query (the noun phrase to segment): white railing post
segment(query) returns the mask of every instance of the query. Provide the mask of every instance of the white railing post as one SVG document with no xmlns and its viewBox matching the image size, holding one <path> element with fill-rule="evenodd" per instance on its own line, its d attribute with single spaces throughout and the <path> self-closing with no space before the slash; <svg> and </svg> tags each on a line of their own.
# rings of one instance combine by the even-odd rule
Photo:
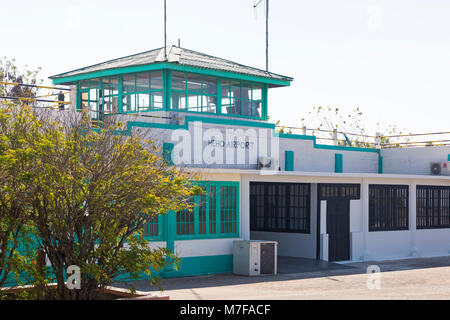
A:
<svg viewBox="0 0 450 320">
<path fill-rule="evenodd" d="M 336 145 L 338 145 L 337 129 L 333 129 L 333 137 L 334 145 L 338 146 Z"/>
<path fill-rule="evenodd" d="M 376 147 L 377 149 L 381 149 L 381 135 L 378 131 L 376 134 Z"/>
</svg>

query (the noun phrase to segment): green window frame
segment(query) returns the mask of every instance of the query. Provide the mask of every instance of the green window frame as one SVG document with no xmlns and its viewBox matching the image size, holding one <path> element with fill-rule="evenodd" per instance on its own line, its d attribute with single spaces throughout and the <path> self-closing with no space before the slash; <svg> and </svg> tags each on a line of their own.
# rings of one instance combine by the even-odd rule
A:
<svg viewBox="0 0 450 320">
<path fill-rule="evenodd" d="M 232 80 L 227 80 L 221 79 L 221 91 L 220 95 L 221 103 L 221 114 L 225 114 L 235 116 L 239 116 L 262 119 L 264 114 L 263 109 L 264 109 L 263 96 L 263 87 L 261 84 L 257 84 Z"/>
<path fill-rule="evenodd" d="M 175 111 L 182 112 L 220 115 L 261 120 L 267 120 L 267 84 L 255 82 L 243 81 L 227 78 L 214 77 L 206 74 L 175 71 L 163 69 L 158 70 L 117 75 L 81 80 L 77 82 L 77 110 L 84 108 L 89 108 L 93 120 L 102 120 L 105 113 L 131 113 L 153 111 Z M 118 82 L 113 86 L 111 81 Z M 112 91 L 112 87 L 119 90 Z"/>
<path fill-rule="evenodd" d="M 126 74 L 121 76 L 122 88 L 121 93 L 122 97 L 121 102 L 121 113 L 131 113 L 164 110 L 163 71 L 154 71 L 152 72 L 145 72 Z"/>
<path fill-rule="evenodd" d="M 216 78 L 198 74 L 179 72 L 172 72 L 171 77 L 171 98 L 170 100 L 171 110 L 213 114 L 217 114 L 217 82 Z"/>
<path fill-rule="evenodd" d="M 143 231 L 143 235 L 146 240 L 153 241 L 162 241 L 163 239 L 162 231 L 163 229 L 162 216 L 158 215 L 156 215 L 148 222 L 144 225 Z"/>
<path fill-rule="evenodd" d="M 192 239 L 201 239 L 220 238 L 239 237 L 239 182 L 228 182 L 210 181 L 199 183 L 205 192 L 203 195 L 193 197 L 192 201 L 194 206 L 191 210 L 186 210 L 176 213 L 176 231 L 175 240 Z"/>
<path fill-rule="evenodd" d="M 163 70 L 156 71 L 125 74 L 126 75 L 104 77 L 87 80 L 82 80 L 77 83 L 77 111 L 85 108 L 89 108 L 92 119 L 97 120 L 103 119 L 103 113 L 131 113 L 164 110 L 164 88 L 163 84 L 164 74 Z"/>
<path fill-rule="evenodd" d="M 203 239 L 226 238 L 232 238 L 239 237 L 239 182 L 219 181 L 203 181 L 198 184 L 204 189 L 205 194 L 191 198 L 193 206 L 192 210 L 186 210 L 176 213 L 176 221 L 174 226 L 175 240 Z M 164 241 L 164 233 L 166 220 L 163 215 L 157 215 L 149 222 L 144 225 L 143 232 L 144 238 L 149 241 Z"/>
<path fill-rule="evenodd" d="M 175 71 L 170 72 L 169 90 L 170 102 L 167 110 L 173 111 L 224 115 L 228 116 L 248 118 L 262 120 L 267 120 L 267 84 L 255 83 L 215 77 L 209 77 L 205 75 Z M 215 90 L 207 92 L 205 92 L 204 88 L 205 78 L 211 83 L 216 80 Z M 201 84 L 197 89 L 192 84 L 191 78 L 197 78 Z M 193 96 L 200 100 L 195 104 L 191 104 L 190 98 Z M 209 101 L 213 101 L 214 107 L 210 107 Z"/>
<path fill-rule="evenodd" d="M 78 99 L 77 108 L 78 110 L 85 109 L 89 111 L 92 120 L 100 120 L 100 114 L 102 105 L 101 103 L 100 94 L 101 82 L 97 79 L 93 79 L 91 80 L 83 80 L 79 82 L 78 88 Z"/>
</svg>

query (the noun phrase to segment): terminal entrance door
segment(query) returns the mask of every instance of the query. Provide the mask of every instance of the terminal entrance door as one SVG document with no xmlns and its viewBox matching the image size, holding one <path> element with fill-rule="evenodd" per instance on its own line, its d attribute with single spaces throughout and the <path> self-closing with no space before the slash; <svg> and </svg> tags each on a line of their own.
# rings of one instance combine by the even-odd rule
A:
<svg viewBox="0 0 450 320">
<path fill-rule="evenodd" d="M 336 200 L 327 200 L 327 211 L 326 218 L 329 243 L 328 245 L 329 261 L 341 261 L 350 260 L 350 209 L 349 211 L 350 204 L 348 199 L 340 199 Z"/>
<path fill-rule="evenodd" d="M 350 201 L 360 199 L 360 184 L 342 183 L 338 184 L 319 184 L 318 187 L 317 242 L 320 245 L 320 235 L 324 233 L 328 234 L 328 261 L 341 261 L 350 260 L 351 245 L 350 240 Z M 324 211 L 322 219 L 326 219 L 325 224 L 326 230 L 321 230 L 321 214 L 320 210 L 321 206 L 320 202 L 326 200 L 326 214 Z M 321 260 L 321 246 L 317 244 L 316 251 L 316 258 Z"/>
</svg>

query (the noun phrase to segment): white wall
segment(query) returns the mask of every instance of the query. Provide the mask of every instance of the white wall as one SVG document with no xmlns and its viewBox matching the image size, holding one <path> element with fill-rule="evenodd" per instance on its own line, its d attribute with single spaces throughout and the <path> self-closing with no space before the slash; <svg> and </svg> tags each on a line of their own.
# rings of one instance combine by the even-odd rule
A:
<svg viewBox="0 0 450 320">
<path fill-rule="evenodd" d="M 364 229 L 363 222 L 363 204 L 362 200 L 350 200 L 350 260 L 359 260 L 363 254 L 364 247 L 363 238 Z"/>
<path fill-rule="evenodd" d="M 388 259 L 410 257 L 412 251 L 410 239 L 410 231 L 377 231 L 375 232 L 369 232 L 366 237 L 367 237 L 367 243 L 365 255 L 364 260 L 372 260 Z"/>
<path fill-rule="evenodd" d="M 416 254 L 418 256 L 433 256 L 446 255 L 450 254 L 450 229 L 420 229 L 415 231 L 415 247 L 417 251 Z"/>
<path fill-rule="evenodd" d="M 280 141 L 280 166 L 283 171 L 285 167 L 285 155 L 284 151 L 288 150 L 294 152 L 294 171 L 325 172 L 334 172 L 335 168 L 335 154 L 339 153 L 343 155 L 343 172 L 366 173 L 378 173 L 378 154 L 373 152 L 347 151 L 315 148 L 313 141 L 309 140 L 290 139 L 282 138 Z"/>
<path fill-rule="evenodd" d="M 175 241 L 175 252 L 178 257 L 208 256 L 221 255 L 227 255 L 232 254 L 233 244 L 233 240 L 240 240 L 240 238 L 227 238 L 225 239 L 207 239 L 189 240 L 185 240 Z"/>
<path fill-rule="evenodd" d="M 291 233 L 277 232 L 273 232 L 251 231 L 250 236 L 252 240 L 264 240 L 277 241 L 278 255 L 281 256 L 302 257 L 307 258 L 316 258 L 316 241 L 315 234 L 317 233 L 311 234 Z"/>
<path fill-rule="evenodd" d="M 370 178 L 365 178 L 361 180 L 361 200 L 350 200 L 350 249 L 352 261 L 360 261 L 392 259 L 397 259 L 410 257 L 433 256 L 446 255 L 450 254 L 450 228 L 444 229 L 436 229 L 416 230 L 416 225 L 415 221 L 416 217 L 416 201 L 415 197 L 417 184 L 430 185 L 449 185 L 448 181 L 437 181 L 432 179 L 426 180 L 402 179 Z M 395 231 L 368 231 L 369 212 L 368 199 L 369 184 L 405 184 L 410 186 L 409 217 L 409 230 Z M 328 260 L 328 236 L 326 233 L 326 200 L 321 201 L 320 253 L 321 259 Z"/>
<path fill-rule="evenodd" d="M 450 151 L 450 147 L 446 146 L 442 146 L 440 147 L 426 147 L 408 148 L 386 149 L 381 149 L 381 155 L 383 158 L 383 173 L 415 174 L 430 175 L 430 162 L 447 162 Z"/>
<path fill-rule="evenodd" d="M 369 179 L 364 179 L 361 188 L 361 202 L 359 208 L 355 205 L 351 206 L 352 210 L 351 215 L 352 219 L 356 216 L 358 211 L 360 211 L 361 232 L 355 232 L 352 229 L 351 240 L 351 244 L 352 260 L 356 261 L 361 260 L 373 260 L 396 259 L 412 257 L 448 255 L 450 252 L 450 229 L 428 229 L 424 230 L 416 229 L 416 185 L 420 184 L 425 185 L 449 185 L 448 181 L 437 181 L 430 178 L 429 180 L 401 179 L 371 178 Z M 368 201 L 368 192 L 370 184 L 404 184 L 409 185 L 409 229 L 398 231 L 368 231 L 368 218 L 369 214 Z M 350 224 L 355 228 L 356 219 Z"/>
</svg>

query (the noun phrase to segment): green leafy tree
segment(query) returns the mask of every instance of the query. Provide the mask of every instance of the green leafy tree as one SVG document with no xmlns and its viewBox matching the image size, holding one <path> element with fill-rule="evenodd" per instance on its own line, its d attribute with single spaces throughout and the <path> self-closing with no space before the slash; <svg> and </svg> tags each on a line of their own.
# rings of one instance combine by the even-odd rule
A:
<svg viewBox="0 0 450 320">
<path fill-rule="evenodd" d="M 33 163 L 37 157 L 36 146 L 39 141 L 39 129 L 33 121 L 34 117 L 27 108 L 15 108 L 14 104 L 9 103 L 0 105 L 0 287 L 4 286 L 10 275 L 19 282 L 20 271 L 30 267 L 30 263 L 36 263 L 35 256 L 31 250 L 32 227 L 29 208 L 26 201 L 28 192 L 33 182 L 32 174 L 34 167 Z"/>
<path fill-rule="evenodd" d="M 333 131 L 336 130 L 338 135 L 338 145 L 349 145 L 349 141 L 353 147 L 375 147 L 375 134 L 370 135 L 364 127 L 363 114 L 359 107 L 356 108 L 346 115 L 339 107 L 313 107 L 313 110 L 309 112 L 307 118 L 301 118 L 301 125 L 304 126 L 313 124 L 313 129 L 312 134 L 318 134 L 326 131 L 325 137 L 329 139 L 333 139 Z M 381 133 L 380 139 L 381 145 L 393 144 L 400 142 L 406 142 L 410 140 L 407 136 L 395 139 L 388 137 L 392 135 L 400 135 L 404 134 L 405 130 L 399 130 L 396 125 L 386 125 L 382 127 L 377 123 L 377 131 Z"/>
<path fill-rule="evenodd" d="M 38 78 L 41 68 L 38 68 L 34 70 L 30 69 L 25 65 L 22 69 L 17 65 L 15 59 L 9 59 L 6 57 L 0 57 L 0 82 L 16 83 L 36 85 L 42 84 L 43 80 Z M 3 83 L 0 83 L 0 96 L 28 98 L 35 98 L 38 92 L 38 88 L 34 87 L 18 86 L 14 86 Z M 25 101 L 25 104 L 30 104 L 30 101 Z"/>
<path fill-rule="evenodd" d="M 137 279 L 144 273 L 151 277 L 167 265 L 177 263 L 176 257 L 165 248 L 151 248 L 141 232 L 145 224 L 161 214 L 190 208 L 189 198 L 202 191 L 191 182 L 193 177 L 166 164 L 152 141 L 146 141 L 142 138 L 121 130 L 121 126 L 113 121 L 107 123 L 100 129 L 93 128 L 84 119 L 58 124 L 39 120 L 42 134 L 45 138 L 41 140 L 39 147 L 40 155 L 35 164 L 33 186 L 30 190 L 30 205 L 33 211 L 32 217 L 39 237 L 39 245 L 48 258 L 56 279 L 58 299 L 96 299 L 101 297 L 106 287 L 114 282 L 118 276 L 126 274 L 132 279 Z M 70 265 L 79 266 L 81 273 L 80 289 L 69 290 L 65 284 L 65 272 Z"/>
</svg>

